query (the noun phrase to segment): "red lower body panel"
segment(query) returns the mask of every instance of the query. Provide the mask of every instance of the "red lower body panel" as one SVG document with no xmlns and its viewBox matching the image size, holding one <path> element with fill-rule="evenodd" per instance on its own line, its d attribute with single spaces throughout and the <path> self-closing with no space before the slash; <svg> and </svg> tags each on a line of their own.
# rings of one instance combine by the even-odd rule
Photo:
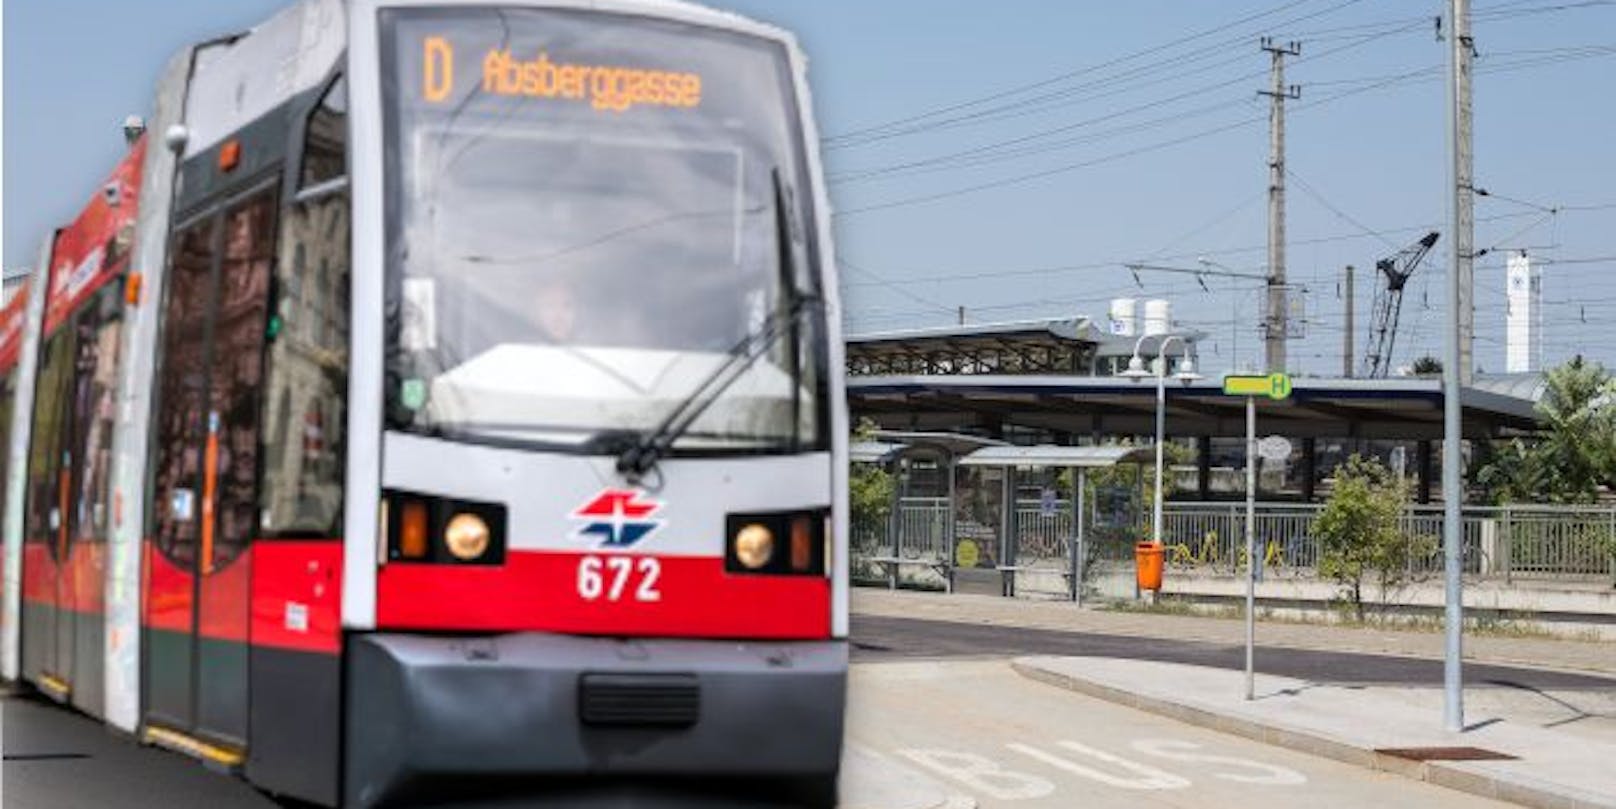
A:
<svg viewBox="0 0 1616 809">
<path fill-rule="evenodd" d="M 541 631 L 602 635 L 775 639 L 816 639 L 830 636 L 831 581 L 823 577 L 729 574 L 721 557 L 682 557 L 512 550 L 500 566 L 389 563 L 378 572 L 377 623 L 380 628 L 410 630 Z"/>
<path fill-rule="evenodd" d="M 203 638 L 337 655 L 340 649 L 340 618 L 342 543 L 334 540 L 261 540 L 206 578 L 197 628 Z M 191 633 L 195 610 L 195 574 L 154 549 L 148 541 L 146 548 L 146 590 L 144 624 L 153 629 Z"/>
</svg>

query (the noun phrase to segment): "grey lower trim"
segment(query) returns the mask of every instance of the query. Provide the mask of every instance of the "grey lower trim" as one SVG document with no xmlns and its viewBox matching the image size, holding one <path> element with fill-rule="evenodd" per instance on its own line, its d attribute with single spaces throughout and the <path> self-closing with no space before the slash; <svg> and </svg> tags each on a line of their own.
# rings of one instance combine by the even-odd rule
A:
<svg viewBox="0 0 1616 809">
<path fill-rule="evenodd" d="M 845 641 L 756 643 L 678 640 L 632 640 L 521 633 L 487 638 L 454 638 L 366 633 L 349 636 L 344 790 L 347 805 L 368 806 L 459 782 L 564 779 L 570 776 L 783 778 L 834 777 L 840 761 L 848 654 Z M 699 716 L 691 726 L 591 727 L 580 721 L 578 683 L 584 674 L 679 674 L 693 677 L 699 688 Z"/>
</svg>

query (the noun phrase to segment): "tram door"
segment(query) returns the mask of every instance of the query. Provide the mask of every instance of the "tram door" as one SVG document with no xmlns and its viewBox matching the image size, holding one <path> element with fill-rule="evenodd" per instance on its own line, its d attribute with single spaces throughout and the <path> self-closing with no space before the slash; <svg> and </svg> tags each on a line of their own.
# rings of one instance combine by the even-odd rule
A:
<svg viewBox="0 0 1616 809">
<path fill-rule="evenodd" d="M 68 527 L 65 520 L 72 464 L 68 454 L 70 420 L 68 403 L 74 354 L 72 327 L 63 325 L 46 338 L 41 353 L 32 426 L 28 472 L 24 570 L 25 596 L 23 607 L 24 631 L 23 655 L 25 671 L 59 698 L 65 698 L 72 687 L 76 621 L 71 613 L 75 607 Z"/>
<path fill-rule="evenodd" d="M 259 429 L 270 280 L 274 262 L 276 189 L 271 186 L 190 220 L 176 229 L 162 321 L 152 489 L 154 523 L 147 563 L 145 703 L 148 727 L 185 733 L 205 742 L 241 750 L 247 738 L 251 542 L 257 509 Z"/>
</svg>

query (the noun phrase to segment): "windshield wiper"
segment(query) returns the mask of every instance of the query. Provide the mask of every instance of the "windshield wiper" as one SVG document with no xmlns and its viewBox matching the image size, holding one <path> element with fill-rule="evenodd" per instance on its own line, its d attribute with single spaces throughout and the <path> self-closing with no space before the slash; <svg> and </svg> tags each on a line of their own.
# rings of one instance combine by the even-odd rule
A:
<svg viewBox="0 0 1616 809">
<path fill-rule="evenodd" d="M 797 295 L 789 308 L 772 313 L 757 331 L 747 336 L 730 351 L 721 365 L 672 410 L 656 428 L 643 434 L 620 454 L 616 466 L 619 472 L 632 479 L 645 475 L 721 394 L 737 381 L 759 356 L 763 355 L 784 335 L 795 331 L 794 326 L 803 313 L 819 307 L 820 302 L 817 296 Z M 791 383 L 794 388 L 799 384 L 794 378 Z"/>
<path fill-rule="evenodd" d="M 820 297 L 804 291 L 797 286 L 796 256 L 793 247 L 793 223 L 787 209 L 788 194 L 777 167 L 772 173 L 775 202 L 781 292 L 786 305 L 771 313 L 757 329 L 737 343 L 728 353 L 721 365 L 672 410 L 656 428 L 643 434 L 619 454 L 616 469 L 633 481 L 645 475 L 721 394 L 737 381 L 756 359 L 773 347 L 786 334 L 796 335 L 796 326 L 802 314 L 821 305 Z M 799 412 L 800 357 L 794 346 L 791 359 L 793 435 L 798 428 Z"/>
</svg>

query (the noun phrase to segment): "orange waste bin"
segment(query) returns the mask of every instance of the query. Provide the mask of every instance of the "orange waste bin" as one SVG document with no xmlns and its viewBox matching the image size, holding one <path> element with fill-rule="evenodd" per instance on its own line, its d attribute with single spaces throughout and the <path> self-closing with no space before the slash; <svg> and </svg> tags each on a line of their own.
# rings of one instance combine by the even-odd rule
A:
<svg viewBox="0 0 1616 809">
<path fill-rule="evenodd" d="M 1160 591 L 1162 585 L 1165 551 L 1163 544 L 1152 541 L 1144 541 L 1136 544 L 1135 550 L 1137 583 L 1140 589 Z"/>
</svg>

